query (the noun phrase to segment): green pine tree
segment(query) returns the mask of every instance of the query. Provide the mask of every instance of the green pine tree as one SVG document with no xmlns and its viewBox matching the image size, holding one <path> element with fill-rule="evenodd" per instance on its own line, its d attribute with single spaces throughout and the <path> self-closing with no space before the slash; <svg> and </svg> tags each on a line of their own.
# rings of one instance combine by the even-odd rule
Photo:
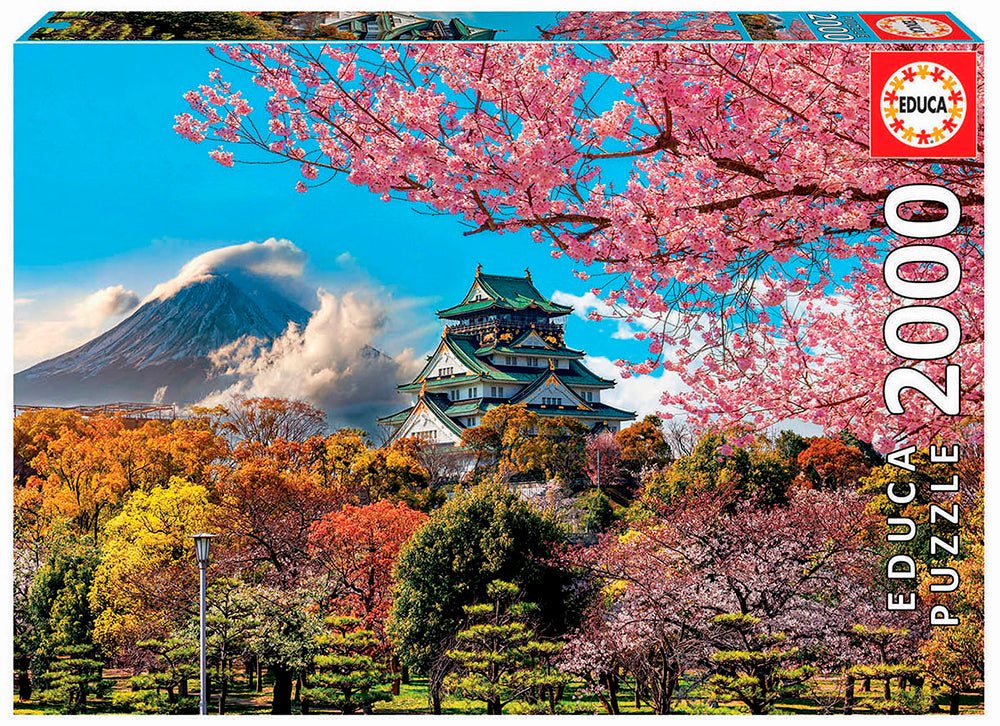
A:
<svg viewBox="0 0 1000 726">
<path fill-rule="evenodd" d="M 359 710 L 370 714 L 374 703 L 391 700 L 391 695 L 385 686 L 391 682 L 392 676 L 373 656 L 378 644 L 372 631 L 361 628 L 361 619 L 344 616 L 333 616 L 326 621 L 328 630 L 318 639 L 323 652 L 315 658 L 316 672 L 311 675 L 308 687 L 303 690 L 303 699 L 311 704 L 333 708 L 345 714 L 355 713 Z"/>
<path fill-rule="evenodd" d="M 455 664 L 455 671 L 445 678 L 444 684 L 447 691 L 485 702 L 488 715 L 502 714 L 504 706 L 515 701 L 536 702 L 540 695 L 547 695 L 551 712 L 555 710 L 555 703 L 565 684 L 565 677 L 551 666 L 551 660 L 559 645 L 539 641 L 529 621 L 538 613 L 535 604 L 519 601 L 520 589 L 512 583 L 495 579 L 486 587 L 490 602 L 464 606 L 468 625 L 456 635 L 457 647 L 448 651 L 448 656 Z"/>
<path fill-rule="evenodd" d="M 763 628 L 759 619 L 749 615 L 734 613 L 713 617 L 711 622 L 720 634 L 720 641 L 731 647 L 715 652 L 709 657 L 715 669 L 708 681 L 710 688 L 720 700 L 736 700 L 745 704 L 752 714 L 768 714 L 778 700 L 801 693 L 806 683 L 815 673 L 815 668 L 804 663 L 801 649 L 786 646 L 784 633 L 770 632 Z"/>
<path fill-rule="evenodd" d="M 41 694 L 41 701 L 59 705 L 63 714 L 76 714 L 84 712 L 89 697 L 101 698 L 107 695 L 110 690 L 111 683 L 102 677 L 103 663 L 94 658 L 94 645 L 70 645 L 57 649 L 55 658 L 42 678 L 47 685 Z"/>
<path fill-rule="evenodd" d="M 187 686 L 189 680 L 198 676 L 198 644 L 191 633 L 159 640 L 153 640 L 137 643 L 139 647 L 155 655 L 157 665 L 148 672 L 137 675 L 129 679 L 130 690 L 113 693 L 115 703 L 145 714 L 161 714 L 194 713 L 197 708 L 197 698 L 188 695 Z"/>
</svg>

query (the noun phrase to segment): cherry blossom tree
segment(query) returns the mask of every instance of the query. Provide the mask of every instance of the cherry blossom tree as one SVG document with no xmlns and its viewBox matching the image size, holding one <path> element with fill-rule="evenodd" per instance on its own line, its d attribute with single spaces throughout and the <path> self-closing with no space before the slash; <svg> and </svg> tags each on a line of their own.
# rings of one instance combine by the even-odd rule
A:
<svg viewBox="0 0 1000 726">
<path fill-rule="evenodd" d="M 176 117 L 176 132 L 195 142 L 213 141 L 212 157 L 225 166 L 268 159 L 292 162 L 301 175 L 295 186 L 302 193 L 339 174 L 388 201 L 395 199 L 460 218 L 471 235 L 525 232 L 575 263 L 577 277 L 587 281 L 618 317 L 645 322 L 636 337 L 649 344 L 646 360 L 619 361 L 624 376 L 650 373 L 660 367 L 678 374 L 689 390 L 663 396 L 664 414 L 683 409 L 695 425 L 743 423 L 759 429 L 790 418 L 813 422 L 832 434 L 846 429 L 888 451 L 897 437 L 927 440 L 956 423 L 911 391 L 903 415 L 889 416 L 878 384 L 894 366 L 913 365 L 938 382 L 944 375 L 942 363 L 902 361 L 882 345 L 881 326 L 886 314 L 901 303 L 883 284 L 880 260 L 889 248 L 913 242 L 888 230 L 882 208 L 890 189 L 909 183 L 940 183 L 956 193 L 963 210 L 955 233 L 934 242 L 955 252 L 963 266 L 963 278 L 950 307 L 961 323 L 964 338 L 949 362 L 961 366 L 962 425 L 978 430 L 982 414 L 983 161 L 981 117 L 978 158 L 871 159 L 868 146 L 869 46 L 862 44 L 644 44 L 364 44 L 313 46 L 249 43 L 209 49 L 222 64 L 250 74 L 252 91 L 238 88 L 217 68 L 206 83 L 185 94 L 191 110 Z M 932 219 L 940 210 L 931 203 L 910 205 L 902 213 L 910 219 Z M 915 340 L 932 340 L 933 329 L 908 333 Z M 915 269 L 911 274 L 934 276 L 934 269 Z"/>
<path fill-rule="evenodd" d="M 715 490 L 676 502 L 669 512 L 638 524 L 626 535 L 605 535 L 597 547 L 576 551 L 574 565 L 602 588 L 584 625 L 571 636 L 562 658 L 562 667 L 583 678 L 611 714 L 617 710 L 617 691 L 622 672 L 630 673 L 643 697 L 657 713 L 668 713 L 679 694 L 682 674 L 694 668 L 722 675 L 734 652 L 760 650 L 780 640 L 783 657 L 767 666 L 804 682 L 812 671 L 799 669 L 804 662 L 836 666 L 849 626 L 857 621 L 857 600 L 863 597 L 870 573 L 864 533 L 871 522 L 862 498 L 852 493 L 811 490 L 794 491 L 786 505 L 766 505 L 750 500 L 729 514 L 732 493 Z M 766 710 L 780 694 L 781 678 L 762 681 L 761 690 L 743 691 L 752 709 Z M 719 627 L 720 620 L 739 624 L 737 631 Z M 734 634 L 747 636 L 742 648 Z"/>
</svg>

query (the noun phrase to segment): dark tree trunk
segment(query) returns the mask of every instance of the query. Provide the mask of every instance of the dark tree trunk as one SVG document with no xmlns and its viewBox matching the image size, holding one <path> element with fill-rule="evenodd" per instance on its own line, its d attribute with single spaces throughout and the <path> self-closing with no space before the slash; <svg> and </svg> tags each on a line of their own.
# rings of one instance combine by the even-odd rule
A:
<svg viewBox="0 0 1000 726">
<path fill-rule="evenodd" d="M 301 690 L 302 682 L 302 677 L 300 672 L 296 678 L 295 682 L 294 691 L 294 701 L 300 701 Z"/>
<path fill-rule="evenodd" d="M 849 674 L 846 676 L 845 697 L 844 714 L 849 715 L 853 714 L 855 695 L 855 677 Z"/>
<path fill-rule="evenodd" d="M 600 680 L 607 690 L 607 697 L 601 696 L 601 701 L 610 715 L 616 715 L 620 714 L 620 708 L 617 696 L 618 688 L 618 682 L 617 677 L 611 674 L 603 674 Z"/>
<path fill-rule="evenodd" d="M 255 691 L 255 669 L 253 663 L 250 659 L 244 661 L 245 674 L 247 678 L 249 691 Z"/>
<path fill-rule="evenodd" d="M 17 658 L 16 665 L 18 669 L 18 694 L 21 701 L 24 702 L 30 700 L 32 695 L 33 690 L 29 670 L 29 662 L 27 658 Z"/>
<path fill-rule="evenodd" d="M 866 693 L 871 691 L 871 679 L 870 677 L 866 677 L 863 682 L 863 689 Z"/>
<path fill-rule="evenodd" d="M 256 685 L 256 693 L 263 693 L 263 671 L 261 662 L 259 656 L 255 656 Z"/>
<path fill-rule="evenodd" d="M 270 666 L 269 670 L 272 674 L 274 678 L 274 682 L 271 711 L 272 715 L 291 715 L 291 706 L 293 686 L 293 681 L 292 674 L 290 670 L 280 666 Z"/>
<path fill-rule="evenodd" d="M 672 698 L 674 693 L 679 683 L 680 674 L 674 670 L 670 674 L 667 683 L 667 687 L 664 700 L 664 714 L 671 714 Z"/>
<path fill-rule="evenodd" d="M 189 695 L 188 684 L 188 679 L 185 677 L 181 677 L 178 682 L 178 698 L 185 698 Z"/>
<path fill-rule="evenodd" d="M 223 674 L 220 679 L 220 687 L 218 699 L 218 714 L 223 716 L 226 712 L 226 700 L 228 692 L 228 680 L 225 674 Z"/>
<path fill-rule="evenodd" d="M 400 696 L 401 679 L 399 675 L 400 671 L 400 664 L 397 655 L 392 655 L 390 662 L 390 671 L 393 675 L 393 679 L 391 685 L 391 695 L 396 696 Z"/>
<path fill-rule="evenodd" d="M 890 685 L 891 679 L 887 677 L 884 682 L 884 699 L 888 702 L 891 698 L 891 683 Z"/>
<path fill-rule="evenodd" d="M 401 683 L 407 686 L 410 682 L 409 668 L 405 665 L 401 665 Z"/>
<path fill-rule="evenodd" d="M 304 715 L 309 713 L 309 697 L 303 696 L 300 700 L 300 713 Z M 302 687 L 304 688 L 308 687 L 307 672 L 301 672 L 299 676 L 299 681 Z M 297 697 L 299 695 L 297 690 Z"/>
<path fill-rule="evenodd" d="M 432 690 L 429 694 L 431 705 L 432 715 L 439 715 L 442 713 L 441 708 L 441 704 L 440 693 L 436 690 Z"/>
<path fill-rule="evenodd" d="M 949 698 L 949 715 L 959 715 L 960 699 L 961 692 L 956 689 L 951 691 Z"/>
</svg>

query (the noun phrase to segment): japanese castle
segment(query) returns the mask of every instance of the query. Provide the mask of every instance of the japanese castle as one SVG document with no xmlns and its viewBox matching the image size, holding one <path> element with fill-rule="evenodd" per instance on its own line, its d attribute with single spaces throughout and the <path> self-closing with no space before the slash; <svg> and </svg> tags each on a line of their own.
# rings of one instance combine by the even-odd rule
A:
<svg viewBox="0 0 1000 726">
<path fill-rule="evenodd" d="M 564 340 L 565 319 L 573 309 L 547 300 L 533 284 L 528 270 L 523 278 L 483 274 L 480 265 L 471 288 L 461 303 L 438 312 L 445 325 L 441 340 L 422 371 L 410 382 L 396 387 L 412 397 L 412 406 L 378 421 L 391 431 L 391 440 L 414 436 L 441 445 L 459 445 L 463 430 L 479 424 L 484 413 L 501 404 L 522 404 L 541 416 L 570 416 L 588 425 L 593 432 L 618 430 L 622 422 L 634 419 L 635 414 L 601 403 L 601 392 L 614 388 L 614 381 L 599 377 L 583 365 L 584 352 L 566 347 Z"/>
</svg>

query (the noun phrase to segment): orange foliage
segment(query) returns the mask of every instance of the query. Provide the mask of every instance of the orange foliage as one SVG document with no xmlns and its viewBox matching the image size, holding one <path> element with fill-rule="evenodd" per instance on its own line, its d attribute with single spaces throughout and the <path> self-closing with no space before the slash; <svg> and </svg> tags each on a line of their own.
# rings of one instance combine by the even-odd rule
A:
<svg viewBox="0 0 1000 726">
<path fill-rule="evenodd" d="M 812 440 L 808 448 L 800 453 L 797 460 L 801 471 L 800 478 L 807 484 L 817 488 L 832 489 L 855 486 L 860 478 L 869 473 L 869 468 L 861 451 L 853 446 L 849 446 L 838 439 L 826 438 L 817 438 Z"/>
<path fill-rule="evenodd" d="M 327 515 L 312 526 L 309 537 L 310 551 L 331 579 L 336 591 L 335 603 L 352 615 L 363 619 L 366 627 L 372 629 L 384 643 L 383 625 L 391 604 L 390 591 L 394 581 L 392 571 L 402 546 L 427 519 L 427 514 L 412 509 L 402 502 L 393 504 L 384 500 L 363 506 L 346 505 L 340 510 Z"/>
</svg>

